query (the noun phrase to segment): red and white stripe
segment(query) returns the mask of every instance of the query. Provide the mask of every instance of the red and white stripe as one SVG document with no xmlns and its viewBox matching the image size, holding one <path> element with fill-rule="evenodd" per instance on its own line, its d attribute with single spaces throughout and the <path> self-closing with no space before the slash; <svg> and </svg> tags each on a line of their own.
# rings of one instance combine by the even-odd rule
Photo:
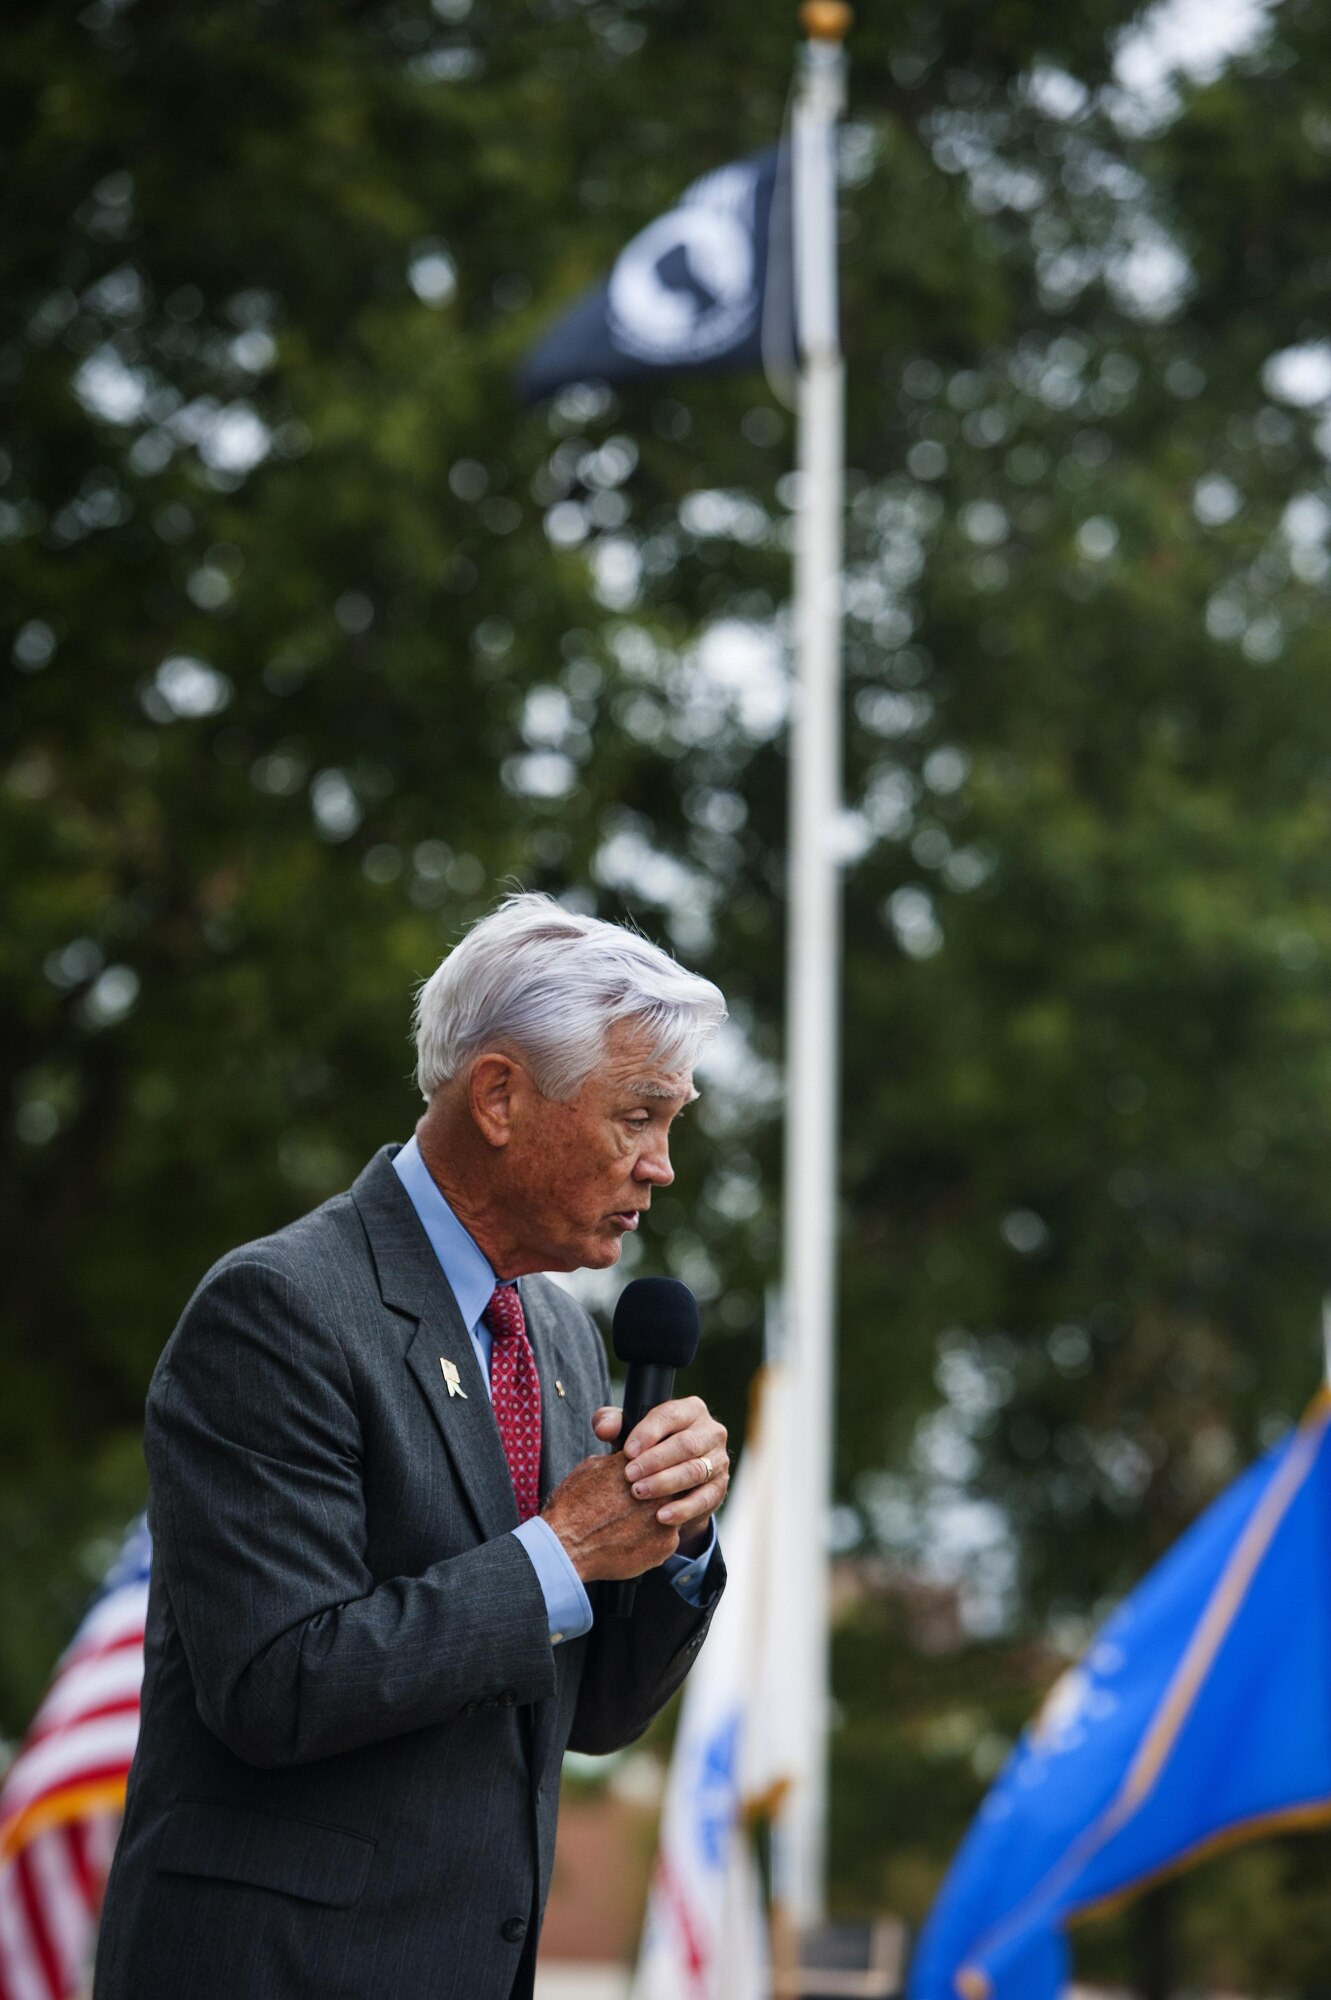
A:
<svg viewBox="0 0 1331 2000">
<path fill-rule="evenodd" d="M 62 1658 L 29 1731 L 0 1788 L 0 2000 L 75 2000 L 86 1994 L 99 1914 L 120 1823 L 127 1774 L 137 1741 L 148 1585 L 141 1571 L 96 1601 Z"/>
</svg>

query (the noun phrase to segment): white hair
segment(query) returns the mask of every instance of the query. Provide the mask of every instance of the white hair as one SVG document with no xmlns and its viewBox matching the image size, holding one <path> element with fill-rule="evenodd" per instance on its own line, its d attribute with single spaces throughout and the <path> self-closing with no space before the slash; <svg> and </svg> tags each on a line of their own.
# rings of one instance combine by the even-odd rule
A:
<svg viewBox="0 0 1331 2000">
<path fill-rule="evenodd" d="M 417 992 L 414 1010 L 418 1086 L 426 1100 L 485 1048 L 509 1048 L 527 1062 L 540 1094 L 560 1102 L 573 1098 L 601 1059 L 608 1030 L 619 1021 L 636 1021 L 655 1037 L 649 1060 L 669 1076 L 691 1068 L 700 1050 L 726 1017 L 724 997 L 713 983 L 681 967 L 666 952 L 632 929 L 568 911 L 549 895 L 515 893 L 473 927 Z"/>
</svg>

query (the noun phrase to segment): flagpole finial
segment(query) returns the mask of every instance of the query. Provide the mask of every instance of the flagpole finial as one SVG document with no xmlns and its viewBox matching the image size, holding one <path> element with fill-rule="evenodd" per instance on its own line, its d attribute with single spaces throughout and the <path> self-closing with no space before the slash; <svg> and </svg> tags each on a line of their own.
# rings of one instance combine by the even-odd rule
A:
<svg viewBox="0 0 1331 2000">
<path fill-rule="evenodd" d="M 840 43 L 845 39 L 853 20 L 853 9 L 843 0 L 806 0 L 800 11 L 800 22 L 807 37 L 813 41 Z"/>
</svg>

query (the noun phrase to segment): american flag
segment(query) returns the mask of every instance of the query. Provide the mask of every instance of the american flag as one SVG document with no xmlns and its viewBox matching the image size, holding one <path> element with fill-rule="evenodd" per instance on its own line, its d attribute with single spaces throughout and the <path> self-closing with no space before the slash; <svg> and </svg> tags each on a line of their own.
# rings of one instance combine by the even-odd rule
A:
<svg viewBox="0 0 1331 2000">
<path fill-rule="evenodd" d="M 145 1517 L 130 1529 L 120 1553 L 57 1667 L 50 1686 L 0 1789 L 0 2000 L 71 2000 L 87 1990 L 98 1917 L 121 1818 L 127 1775 L 137 1741 L 151 1544 Z"/>
</svg>

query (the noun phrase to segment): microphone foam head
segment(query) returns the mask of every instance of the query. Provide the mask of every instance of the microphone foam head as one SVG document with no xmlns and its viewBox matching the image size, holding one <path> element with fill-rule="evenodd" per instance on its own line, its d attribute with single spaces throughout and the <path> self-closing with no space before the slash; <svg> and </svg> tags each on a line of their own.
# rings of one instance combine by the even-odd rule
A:
<svg viewBox="0 0 1331 2000">
<path fill-rule="evenodd" d="M 632 1280 L 621 1293 L 614 1312 L 612 1333 L 615 1356 L 623 1363 L 654 1363 L 679 1370 L 693 1362 L 700 1335 L 699 1309 L 692 1291 L 680 1281 L 663 1277 L 648 1277 Z"/>
</svg>

